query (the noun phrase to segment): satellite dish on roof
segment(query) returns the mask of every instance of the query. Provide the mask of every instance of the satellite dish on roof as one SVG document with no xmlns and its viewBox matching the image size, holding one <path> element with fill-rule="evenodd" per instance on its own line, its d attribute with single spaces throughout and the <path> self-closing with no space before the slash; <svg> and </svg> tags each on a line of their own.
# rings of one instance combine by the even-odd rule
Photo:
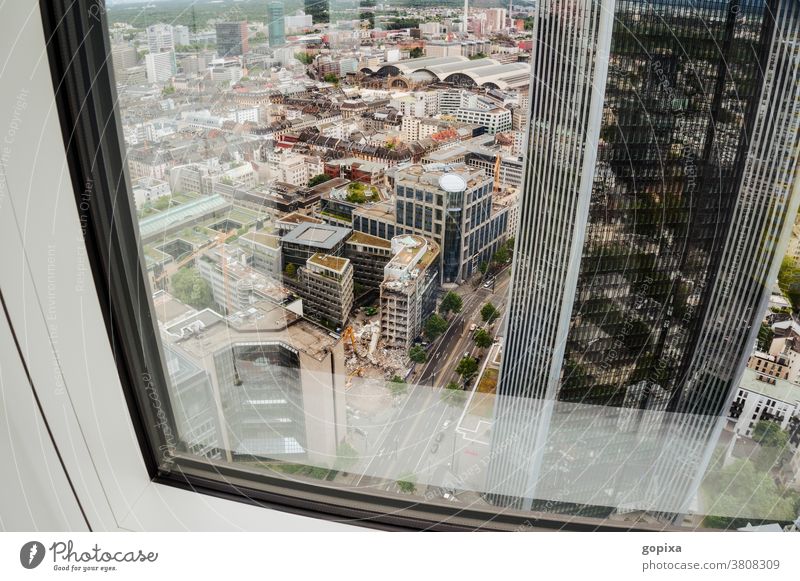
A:
<svg viewBox="0 0 800 581">
<path fill-rule="evenodd" d="M 442 176 L 439 180 L 439 187 L 444 190 L 451 193 L 456 193 L 465 191 L 467 187 L 467 181 L 461 176 L 454 173 L 449 173 Z"/>
</svg>

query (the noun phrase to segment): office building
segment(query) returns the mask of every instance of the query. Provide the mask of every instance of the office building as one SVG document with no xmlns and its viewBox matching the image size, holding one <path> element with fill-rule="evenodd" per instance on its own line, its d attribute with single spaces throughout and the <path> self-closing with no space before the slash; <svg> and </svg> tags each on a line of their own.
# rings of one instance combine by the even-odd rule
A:
<svg viewBox="0 0 800 581">
<path fill-rule="evenodd" d="M 317 253 L 341 258 L 344 254 L 344 243 L 352 231 L 347 228 L 315 223 L 310 221 L 304 221 L 289 231 L 282 237 L 283 265 L 284 270 L 289 264 L 299 267 L 303 266 L 310 257 Z"/>
<path fill-rule="evenodd" d="M 278 47 L 286 44 L 285 33 L 284 6 L 282 1 L 272 1 L 267 4 L 267 18 L 268 42 L 270 47 Z"/>
<path fill-rule="evenodd" d="M 146 27 L 146 33 L 148 48 L 150 53 L 159 53 L 163 51 L 173 51 L 175 47 L 173 32 L 173 28 L 170 24 L 157 23 Z"/>
<path fill-rule="evenodd" d="M 386 345 L 393 348 L 408 349 L 416 338 L 422 333 L 424 322 L 435 311 L 438 272 L 436 266 L 439 249 L 436 243 L 420 236 L 410 235 L 395 236 L 391 241 L 392 259 L 384 266 L 384 279 L 380 286 L 381 324 L 381 335 Z"/>
<path fill-rule="evenodd" d="M 354 287 L 353 278 L 353 268 L 349 259 L 325 254 L 317 253 L 308 258 L 304 266 L 298 269 L 294 279 L 287 277 L 287 285 L 296 290 L 303 300 L 303 315 L 319 321 L 330 327 L 341 328 L 345 326 L 353 304 Z"/>
<path fill-rule="evenodd" d="M 582 511 L 586 507 L 615 507 L 650 511 L 669 518 L 688 510 L 754 340 L 798 207 L 798 34 L 800 5 L 795 2 L 749 2 L 734 14 L 727 2 L 636 2 L 577 1 L 567 13 L 557 1 L 541 0 L 536 8 L 527 167 L 516 242 L 514 274 L 493 433 L 494 452 L 487 487 L 491 501 L 529 508 Z M 501 446 L 513 440 L 513 451 Z"/>
<path fill-rule="evenodd" d="M 415 234 L 434 240 L 439 248 L 439 268 L 442 283 L 459 283 L 478 271 L 481 262 L 488 262 L 506 235 L 508 208 L 495 206 L 492 197 L 493 179 L 480 170 L 461 165 L 428 164 L 424 166 L 414 165 L 396 172 L 395 179 L 397 234 L 402 227 L 402 232 Z"/>
<path fill-rule="evenodd" d="M 345 252 L 354 267 L 354 281 L 364 289 L 378 289 L 384 278 L 384 268 L 392 255 L 391 244 L 389 240 L 360 232 L 355 232 L 346 240 Z"/>
<path fill-rule="evenodd" d="M 240 21 L 238 22 L 221 22 L 216 24 L 216 34 L 217 54 L 221 58 L 241 56 L 249 52 L 248 31 L 247 21 Z"/>
<path fill-rule="evenodd" d="M 176 73 L 176 65 L 174 52 L 170 51 L 151 53 L 145 55 L 145 63 L 147 79 L 147 83 L 167 83 Z"/>
</svg>

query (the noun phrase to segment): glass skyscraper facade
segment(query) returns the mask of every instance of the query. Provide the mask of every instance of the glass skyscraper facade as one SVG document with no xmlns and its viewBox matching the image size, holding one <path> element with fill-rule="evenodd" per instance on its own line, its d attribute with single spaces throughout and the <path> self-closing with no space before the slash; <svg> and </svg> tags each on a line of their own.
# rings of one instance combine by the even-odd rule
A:
<svg viewBox="0 0 800 581">
<path fill-rule="evenodd" d="M 636 461 L 631 446 L 651 460 L 638 467 L 657 480 L 660 473 L 682 480 L 656 492 L 650 483 L 627 499 L 633 503 L 653 493 L 675 512 L 697 482 L 695 476 L 751 345 L 797 209 L 797 188 L 790 185 L 797 168 L 797 1 L 734 0 L 697 2 L 693 0 L 541 0 L 535 20 L 528 161 L 515 258 L 506 343 L 495 415 L 494 454 L 490 475 L 496 501 L 506 498 L 541 498 L 542 482 L 563 490 L 557 479 L 552 455 L 565 454 L 563 444 L 571 440 L 570 459 L 595 457 L 591 444 L 575 446 L 575 439 L 609 437 L 603 450 L 610 465 Z M 659 438 L 645 438 L 650 444 L 616 438 L 632 424 L 619 412 L 600 429 L 581 414 L 597 417 L 610 408 L 660 414 L 658 429 L 636 421 L 637 430 L 659 429 Z M 618 506 L 618 472 L 604 481 L 608 506 Z M 581 482 L 569 476 L 575 499 L 598 482 Z M 781 108 L 782 125 L 764 112 Z M 569 405 L 568 422 L 553 425 Z"/>
<path fill-rule="evenodd" d="M 276 47 L 286 45 L 285 30 L 284 7 L 283 2 L 274 1 L 267 4 L 267 24 L 269 36 L 268 41 L 270 47 Z"/>
</svg>

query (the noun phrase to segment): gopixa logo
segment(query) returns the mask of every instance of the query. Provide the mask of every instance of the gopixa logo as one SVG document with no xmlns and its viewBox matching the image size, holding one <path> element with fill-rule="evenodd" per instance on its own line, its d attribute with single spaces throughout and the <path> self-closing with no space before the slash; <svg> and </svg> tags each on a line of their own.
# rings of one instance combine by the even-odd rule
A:
<svg viewBox="0 0 800 581">
<path fill-rule="evenodd" d="M 27 569 L 33 569 L 40 565 L 44 558 L 46 551 L 44 546 L 41 542 L 35 541 L 30 541 L 23 545 L 20 551 L 20 561 L 22 566 Z"/>
</svg>

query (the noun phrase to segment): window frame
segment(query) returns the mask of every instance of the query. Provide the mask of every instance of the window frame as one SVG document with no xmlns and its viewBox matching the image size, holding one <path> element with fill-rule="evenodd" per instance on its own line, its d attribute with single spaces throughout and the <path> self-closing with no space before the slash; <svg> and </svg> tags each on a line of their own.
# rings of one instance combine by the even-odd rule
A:
<svg viewBox="0 0 800 581">
<path fill-rule="evenodd" d="M 205 461 L 177 454 L 171 461 L 173 470 L 160 470 L 156 454 L 166 442 L 165 432 L 155 429 L 161 418 L 148 400 L 147 390 L 159 389 L 161 412 L 170 418 L 171 412 L 157 326 L 153 316 L 151 295 L 142 260 L 120 124 L 104 4 L 99 0 L 77 0 L 67 3 L 38 0 L 47 49 L 47 56 L 70 177 L 93 280 L 128 412 L 148 477 L 152 483 L 293 514 L 384 530 L 420 530 L 471 531 L 476 530 L 663 531 L 677 528 L 626 523 L 547 513 L 499 511 L 426 503 L 386 493 L 364 492 L 278 478 L 239 466 Z"/>
</svg>

